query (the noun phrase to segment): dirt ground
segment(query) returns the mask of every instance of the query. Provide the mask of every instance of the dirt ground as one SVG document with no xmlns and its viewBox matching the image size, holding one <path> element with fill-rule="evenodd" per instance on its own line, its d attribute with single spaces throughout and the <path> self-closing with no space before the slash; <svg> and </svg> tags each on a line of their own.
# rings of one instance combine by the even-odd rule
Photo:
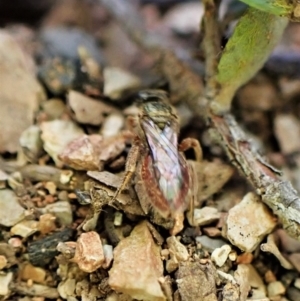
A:
<svg viewBox="0 0 300 301">
<path fill-rule="evenodd" d="M 24 301 L 65 300 L 70 301 L 82 300 L 207 301 L 300 301 L 300 201 L 298 195 L 300 188 L 300 67 L 299 23 L 288 23 L 282 38 L 262 68 L 235 93 L 230 111 L 223 114 L 211 113 L 209 105 L 210 82 L 206 61 L 207 57 L 204 4 L 197 1 L 165 0 L 144 0 L 123 2 L 119 0 L 25 0 L 12 3 L 0 2 L 0 284 L 0 299 Z M 236 0 L 222 0 L 218 20 L 220 56 L 238 21 L 246 10 L 246 5 Z"/>
</svg>

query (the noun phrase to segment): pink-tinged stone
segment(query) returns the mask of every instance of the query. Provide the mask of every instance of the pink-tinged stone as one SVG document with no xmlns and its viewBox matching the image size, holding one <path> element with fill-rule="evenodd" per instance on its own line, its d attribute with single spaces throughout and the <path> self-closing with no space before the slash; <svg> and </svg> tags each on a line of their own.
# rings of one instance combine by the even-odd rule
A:
<svg viewBox="0 0 300 301">
<path fill-rule="evenodd" d="M 85 272 L 90 273 L 94 272 L 96 270 L 101 267 L 105 260 L 102 244 L 99 236 L 96 232 L 92 231 L 90 232 L 81 234 L 77 241 L 75 255 L 72 261 L 77 263 L 80 269 Z"/>
<path fill-rule="evenodd" d="M 161 301 L 166 300 L 159 283 L 159 278 L 163 276 L 163 266 L 160 254 L 161 249 L 154 241 L 146 222 L 142 222 L 134 228 L 130 236 L 122 240 L 114 250 L 114 262 L 109 274 L 109 284 L 115 291 L 130 295 L 133 298 L 146 301 Z"/>
<path fill-rule="evenodd" d="M 83 135 L 75 139 L 69 143 L 59 155 L 59 159 L 63 161 L 67 165 L 77 170 L 89 170 L 96 171 L 103 170 L 104 163 L 109 160 L 113 159 L 123 152 L 125 146 L 126 136 L 118 135 L 111 137 L 104 138 L 100 135 L 95 134 L 93 135 Z"/>
</svg>

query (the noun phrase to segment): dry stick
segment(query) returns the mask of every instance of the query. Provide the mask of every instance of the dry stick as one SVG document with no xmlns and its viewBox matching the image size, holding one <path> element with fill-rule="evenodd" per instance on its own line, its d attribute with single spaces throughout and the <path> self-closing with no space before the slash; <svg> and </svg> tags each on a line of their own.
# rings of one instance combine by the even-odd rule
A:
<svg viewBox="0 0 300 301">
<path fill-rule="evenodd" d="M 292 237 L 300 240 L 300 200 L 296 190 L 292 186 L 290 182 L 281 180 L 279 176 L 279 172 L 271 166 L 267 164 L 255 149 L 249 140 L 236 122 L 232 115 L 227 114 L 222 116 L 211 115 L 212 128 L 216 131 L 219 138 L 220 143 L 225 150 L 227 155 L 231 161 L 247 179 L 261 196 L 263 201 L 279 218 L 283 226 Z"/>
<path fill-rule="evenodd" d="M 215 78 L 217 73 L 218 59 L 219 54 L 220 55 L 221 51 L 219 27 L 218 18 L 218 7 L 220 1 L 208 0 L 202 0 L 205 7 L 205 10 L 203 18 L 203 24 L 204 38 L 202 44 L 205 54 L 205 71 L 206 83 L 205 92 L 206 98 L 210 101 L 214 98 L 217 91 L 217 82 Z"/>
<path fill-rule="evenodd" d="M 161 47 L 164 43 L 155 44 L 140 22 L 137 29 L 134 20 L 139 18 L 138 11 L 131 7 L 129 0 L 125 1 L 121 0 L 99 0 L 124 27 L 128 33 L 130 37 L 142 47 L 159 58 L 158 64 L 163 75 L 168 79 L 173 93 L 180 93 L 180 97 L 185 100 L 187 104 L 194 113 L 199 116 L 204 114 L 205 119 L 209 121 L 211 127 L 218 138 L 220 144 L 225 150 L 227 155 L 232 162 L 253 186 L 257 193 L 261 195 L 263 201 L 279 218 L 283 226 L 291 236 L 300 240 L 300 201 L 297 193 L 288 181 L 282 181 L 279 176 L 277 171 L 265 162 L 259 154 L 253 147 L 245 134 L 236 122 L 233 116 L 229 114 L 222 116 L 213 115 L 209 110 L 204 108 L 207 97 L 203 95 L 203 89 L 202 82 L 197 75 L 192 72 L 174 53 Z M 212 62 L 216 59 L 215 55 L 216 51 L 210 51 L 211 43 L 207 42 L 205 50 L 207 55 L 206 59 Z M 214 20 L 206 20 L 206 35 L 210 35 L 210 30 L 216 26 Z M 207 69 L 212 71 L 215 68 L 213 62 L 206 65 Z M 214 14 L 206 14 L 207 18 L 214 17 Z M 214 79 L 213 73 L 210 79 Z M 211 88 L 215 85 L 211 83 Z"/>
</svg>

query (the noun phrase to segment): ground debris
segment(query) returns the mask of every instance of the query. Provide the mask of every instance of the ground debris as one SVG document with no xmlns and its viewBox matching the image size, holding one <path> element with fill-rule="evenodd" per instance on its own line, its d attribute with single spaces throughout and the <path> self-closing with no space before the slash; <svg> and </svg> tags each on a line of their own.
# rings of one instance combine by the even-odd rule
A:
<svg viewBox="0 0 300 301">
<path fill-rule="evenodd" d="M 29 261 L 35 266 L 45 267 L 58 253 L 56 247 L 59 242 L 68 241 L 72 235 L 73 231 L 74 230 L 66 228 L 63 230 L 32 242 L 28 245 L 28 249 Z"/>
<path fill-rule="evenodd" d="M 57 289 L 53 287 L 49 287 L 44 285 L 38 284 L 33 284 L 30 286 L 27 285 L 27 282 L 18 282 L 11 285 L 11 290 L 16 293 L 23 295 L 35 297 L 42 297 L 51 299 L 55 299 L 59 297 L 59 295 Z"/>
<path fill-rule="evenodd" d="M 226 53 L 220 47 L 221 38 L 230 36 L 238 18 L 246 6 L 235 1 L 205 1 L 201 4 L 184 3 L 180 0 L 144 0 L 136 1 L 106 0 L 93 1 L 65 0 L 55 4 L 39 24 L 32 24 L 29 37 L 23 26 L 7 26 L 4 20 L 11 15 L 0 10 L 0 20 L 4 28 L 0 33 L 0 61 L 2 65 L 0 100 L 3 104 L 0 139 L 4 140 L 0 147 L 0 294 L 3 300 L 38 301 L 52 299 L 72 301 L 121 301 L 146 300 L 185 301 L 300 301 L 300 244 L 287 235 L 299 238 L 300 210 L 298 195 L 286 178 L 300 188 L 299 101 L 299 81 L 279 74 L 275 77 L 264 69 L 236 92 L 232 114 L 214 115 L 209 107 L 220 91 L 213 84 L 217 60 Z M 206 50 L 210 41 L 209 32 L 217 22 L 212 34 L 219 49 Z M 31 0 L 23 0 L 24 17 L 30 18 Z M 295 62 L 294 73 L 299 55 L 283 53 L 285 59 Z M 293 24 L 294 31 L 295 44 L 299 44 L 299 26 Z M 251 189 L 245 179 L 252 184 L 255 192 L 248 193 Z M 235 171 L 233 165 L 238 168 L 242 176 Z"/>
<path fill-rule="evenodd" d="M 280 252 L 276 244 L 275 243 L 274 234 L 269 234 L 267 239 L 267 243 L 261 244 L 260 249 L 265 252 L 269 252 L 273 254 L 279 261 L 282 266 L 286 269 L 290 269 L 294 268 L 292 266 L 285 258 Z"/>
<path fill-rule="evenodd" d="M 202 264 L 198 262 L 191 262 L 182 262 L 179 266 L 178 270 L 176 273 L 176 281 L 181 298 L 182 301 L 191 301 L 195 300 L 212 301 L 217 301 L 216 288 L 216 283 L 218 282 L 217 275 L 216 271 L 213 265 L 209 262 Z"/>
</svg>

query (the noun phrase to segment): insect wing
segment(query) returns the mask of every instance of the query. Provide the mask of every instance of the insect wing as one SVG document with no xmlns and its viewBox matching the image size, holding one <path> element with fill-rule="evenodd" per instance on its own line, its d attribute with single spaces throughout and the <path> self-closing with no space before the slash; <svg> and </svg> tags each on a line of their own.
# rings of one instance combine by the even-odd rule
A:
<svg viewBox="0 0 300 301">
<path fill-rule="evenodd" d="M 142 122 L 146 137 L 151 151 L 151 155 L 153 159 L 153 166 L 158 185 L 167 201 L 171 204 L 180 194 L 183 183 L 182 168 L 186 168 L 186 163 L 178 153 L 177 144 L 177 135 L 170 126 L 166 126 L 162 131 L 152 120 L 147 119 Z"/>
</svg>

